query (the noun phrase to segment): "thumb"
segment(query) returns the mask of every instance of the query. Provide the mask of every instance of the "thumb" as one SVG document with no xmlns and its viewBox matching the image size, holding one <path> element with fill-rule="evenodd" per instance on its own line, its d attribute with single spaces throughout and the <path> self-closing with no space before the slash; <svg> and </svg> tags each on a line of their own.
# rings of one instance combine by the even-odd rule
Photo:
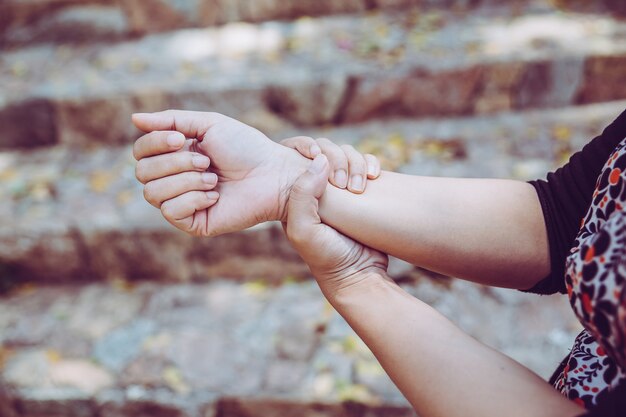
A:
<svg viewBox="0 0 626 417">
<path fill-rule="evenodd" d="M 160 131 L 177 131 L 189 138 L 196 138 L 201 139 L 209 128 L 212 126 L 223 116 L 216 113 L 196 112 L 192 111 L 172 110 L 150 113 L 136 113 L 132 115 L 132 123 L 139 129 L 145 132 Z"/>
<path fill-rule="evenodd" d="M 301 175 L 295 182 L 291 189 L 288 202 L 287 227 L 287 236 L 294 246 L 299 247 L 308 243 L 314 235 L 316 228 L 320 226 L 321 221 L 318 212 L 318 199 L 322 196 L 328 181 L 328 160 L 323 154 L 319 154 L 313 161 L 306 172 Z"/>
</svg>

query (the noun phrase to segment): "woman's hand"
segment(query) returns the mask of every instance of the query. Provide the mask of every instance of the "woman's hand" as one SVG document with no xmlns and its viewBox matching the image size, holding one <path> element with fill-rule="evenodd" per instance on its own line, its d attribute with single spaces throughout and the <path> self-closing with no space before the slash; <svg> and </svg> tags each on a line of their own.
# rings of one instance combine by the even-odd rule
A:
<svg viewBox="0 0 626 417">
<path fill-rule="evenodd" d="M 345 288 L 366 285 L 370 279 L 379 280 L 385 275 L 389 260 L 385 254 L 365 246 L 341 234 L 331 227 L 323 224 L 318 214 L 318 200 L 323 194 L 328 180 L 329 162 L 325 155 L 318 155 L 305 173 L 296 180 L 291 189 L 287 205 L 287 221 L 283 223 L 288 239 L 309 267 L 327 298 L 332 301 L 335 296 Z"/>
<path fill-rule="evenodd" d="M 375 179 L 379 177 L 381 172 L 381 168 L 379 160 L 373 154 L 362 154 L 350 145 L 338 145 L 326 138 L 321 138 L 315 139 L 305 136 L 298 136 L 286 139 L 279 143 L 296 150 L 302 155 L 310 159 L 314 159 L 318 154 L 323 154 L 329 159 L 330 170 L 329 181 L 335 186 L 342 189 L 347 189 L 352 192 L 358 194 L 363 193 L 368 179 Z"/>
<path fill-rule="evenodd" d="M 272 141 L 259 131 L 236 120 L 220 114 L 170 110 L 165 112 L 133 115 L 133 122 L 141 130 L 147 133 L 136 141 L 133 151 L 137 162 L 136 176 L 145 186 L 144 195 L 150 203 L 160 208 L 164 217 L 176 227 L 188 233 L 199 236 L 212 236 L 244 229 L 265 221 L 284 219 L 286 202 L 292 184 L 310 163 L 295 151 Z"/>
</svg>

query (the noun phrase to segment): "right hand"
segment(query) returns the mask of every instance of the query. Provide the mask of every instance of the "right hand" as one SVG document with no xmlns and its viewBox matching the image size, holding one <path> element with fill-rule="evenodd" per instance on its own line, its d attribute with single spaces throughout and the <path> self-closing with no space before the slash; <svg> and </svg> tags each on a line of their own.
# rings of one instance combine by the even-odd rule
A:
<svg viewBox="0 0 626 417">
<path fill-rule="evenodd" d="M 340 233 L 322 222 L 318 213 L 318 202 L 326 189 L 329 167 L 328 159 L 323 155 L 318 155 L 308 169 L 296 180 L 291 189 L 287 206 L 287 221 L 282 224 L 290 242 L 310 268 L 324 294 L 329 300 L 333 300 L 344 288 L 353 288 L 378 282 L 382 279 L 390 279 L 387 274 L 388 258 L 385 254 L 362 244 Z"/>
<path fill-rule="evenodd" d="M 371 154 L 362 154 L 350 145 L 338 145 L 326 138 L 321 138 L 315 139 L 305 136 L 297 136 L 282 140 L 280 144 L 296 150 L 302 155 L 312 160 L 319 154 L 325 155 L 328 159 L 330 166 L 330 172 L 329 179 L 330 183 L 339 188 L 348 190 L 354 193 L 359 194 L 363 193 L 368 179 L 372 180 L 378 178 L 381 172 L 381 166 L 377 157 Z"/>
</svg>

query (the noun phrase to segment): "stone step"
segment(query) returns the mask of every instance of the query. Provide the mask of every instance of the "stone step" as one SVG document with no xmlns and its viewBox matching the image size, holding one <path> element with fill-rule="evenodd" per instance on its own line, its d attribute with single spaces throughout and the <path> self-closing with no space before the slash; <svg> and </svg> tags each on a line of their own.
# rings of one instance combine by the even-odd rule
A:
<svg viewBox="0 0 626 417">
<path fill-rule="evenodd" d="M 231 24 L 219 28 L 182 30 L 113 45 L 63 46 L 39 46 L 3 53 L 0 59 L 0 148 L 66 144 L 86 146 L 129 143 L 136 134 L 128 118 L 132 112 L 177 108 L 218 111 L 248 121 L 271 134 L 288 126 L 317 126 L 352 123 L 393 116 L 423 117 L 480 114 L 536 108 L 550 108 L 622 99 L 626 98 L 626 22 L 603 15 L 515 7 L 509 3 L 468 14 L 444 10 L 422 13 L 418 10 L 329 17 L 257 24 Z"/>
<path fill-rule="evenodd" d="M 210 239 L 192 238 L 176 230 L 160 217 L 160 212 L 144 201 L 140 185 L 134 177 L 135 164 L 129 147 L 96 148 L 88 150 L 60 146 L 42 150 L 0 152 L 0 200 L 0 282 L 4 287 L 20 281 L 56 282 L 94 280 L 145 279 L 171 281 L 205 281 L 214 277 L 229 277 L 241 279 L 261 279 L 274 283 L 307 276 L 307 270 L 285 240 L 281 228 L 268 224 L 243 232 Z M 528 179 L 543 177 L 551 169 L 563 163 L 570 154 L 596 135 L 626 107 L 624 101 L 552 110 L 540 110 L 469 118 L 379 121 L 333 129 L 282 131 L 280 138 L 300 133 L 329 137 L 339 143 L 351 143 L 362 151 L 379 155 L 384 168 L 412 174 L 444 176 L 489 177 Z"/>
<path fill-rule="evenodd" d="M 461 7 L 468 6 L 467 1 L 371 0 L 347 0 L 343 1 L 323 0 L 308 1 L 296 0 L 217 0 L 200 2 L 196 1 L 155 0 L 151 1 L 105 0 L 41 0 L 35 1 L 5 0 L 0 6 L 0 46 L 11 47 L 33 43 L 56 42 L 84 43 L 89 42 L 118 40 L 145 34 L 185 28 L 213 26 L 240 21 L 255 22 L 282 19 L 293 19 L 304 16 L 316 16 L 360 12 L 369 10 L 410 7 L 418 4 Z"/>
<path fill-rule="evenodd" d="M 304 16 L 316 16 L 417 7 L 421 10 L 446 8 L 469 12 L 477 8 L 497 4 L 494 0 L 345 0 L 341 1 L 327 0 L 224 0 L 202 1 L 154 0 L 150 1 L 122 0 L 39 0 L 35 1 L 5 0 L 0 5 L 0 48 L 15 47 L 36 43 L 85 43 L 103 41 L 116 41 L 158 32 L 194 27 L 205 27 L 240 21 L 251 22 L 260 22 L 279 19 L 293 19 Z M 624 6 L 594 2 L 591 9 L 588 5 L 586 11 L 603 12 L 624 12 Z M 552 2 L 535 0 L 533 8 L 553 7 Z M 518 7 L 526 2 L 516 1 Z M 563 2 L 560 7 L 568 5 Z"/>
<path fill-rule="evenodd" d="M 217 0 L 201 2 L 196 1 L 154 0 L 150 1 L 108 0 L 41 0 L 35 1 L 5 0 L 0 6 L 0 48 L 13 48 L 35 43 L 83 43 L 121 40 L 153 33 L 185 28 L 212 26 L 241 21 L 248 22 L 260 22 L 279 19 L 293 19 L 305 16 L 316 16 L 411 8 L 419 7 L 421 11 L 432 9 L 452 9 L 462 12 L 469 13 L 481 7 L 491 7 L 499 2 L 492 0 L 347 0 L 340 1 L 326 0 Z M 626 14 L 626 7 L 621 2 L 599 1 L 588 4 L 581 2 L 553 2 L 542 0 L 535 0 L 532 4 L 533 8 L 562 8 L 571 9 L 573 5 L 583 12 Z M 517 0 L 506 2 L 524 8 L 528 3 Z"/>
<path fill-rule="evenodd" d="M 415 416 L 410 407 L 386 375 L 370 351 L 325 300 L 314 281 L 273 286 L 218 280 L 211 283 L 166 285 L 143 283 L 138 285 L 104 284 L 23 287 L 0 299 L 0 411 L 3 417 L 128 417 L 147 416 L 192 417 L 343 416 L 350 417 Z M 403 285 L 408 292 L 436 308 L 471 335 L 530 367 L 545 379 L 552 372 L 581 329 L 564 296 L 540 297 L 509 290 L 489 289 L 462 281 L 435 281 L 425 278 Z"/>
</svg>

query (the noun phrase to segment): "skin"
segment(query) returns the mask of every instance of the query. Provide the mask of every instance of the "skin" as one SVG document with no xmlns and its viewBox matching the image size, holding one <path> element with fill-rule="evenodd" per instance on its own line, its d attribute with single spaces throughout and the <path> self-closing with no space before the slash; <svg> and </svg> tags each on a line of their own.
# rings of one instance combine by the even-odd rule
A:
<svg viewBox="0 0 626 417">
<path fill-rule="evenodd" d="M 382 171 L 378 179 L 369 182 L 363 191 L 346 192 L 335 186 L 338 165 L 333 165 L 326 191 L 320 203 L 320 215 L 325 223 L 368 246 L 434 271 L 494 286 L 523 289 L 530 288 L 550 272 L 548 243 L 541 207 L 532 186 L 522 181 L 421 177 Z M 194 235 L 211 236 L 244 229 L 260 222 L 285 219 L 287 197 L 294 182 L 311 162 L 299 152 L 275 143 L 257 130 L 228 117 L 214 113 L 168 111 L 158 113 L 133 115 L 133 123 L 146 134 L 137 140 L 134 150 L 137 160 L 137 176 L 146 186 L 146 199 L 160 208 L 165 218 L 178 228 Z M 209 194 L 197 191 L 196 182 L 177 177 L 188 171 L 202 172 L 205 168 L 192 168 L 194 152 L 212 158 L 209 170 L 218 175 L 218 183 Z M 174 129 L 183 137 L 192 138 L 175 149 L 166 142 Z M 313 156 L 310 141 L 291 140 L 291 144 L 309 157 Z M 354 163 L 349 176 L 359 174 L 365 183 L 367 164 Z M 338 153 L 324 141 L 315 141 L 335 162 Z"/>
<path fill-rule="evenodd" d="M 422 417 L 576 416 L 583 411 L 522 365 L 471 338 L 429 306 L 406 293 L 387 275 L 387 253 L 440 272 L 494 285 L 528 289 L 549 271 L 548 244 L 541 210 L 532 186 L 517 181 L 417 177 L 382 171 L 378 179 L 369 182 L 363 191 L 336 173 L 345 164 L 329 144 L 316 150 L 311 141 L 293 140 L 290 144 L 301 152 L 274 143 L 259 132 L 227 117 L 213 114 L 170 111 L 151 115 L 134 115 L 133 122 L 147 134 L 136 142 L 134 152 L 138 161 L 137 176 L 149 189 L 149 198 L 171 223 L 189 233 L 210 236 L 242 229 L 260 221 L 281 220 L 289 240 L 307 264 L 325 296 L 374 353 L 387 373 Z M 219 193 L 219 199 L 186 200 L 187 195 L 200 192 L 206 194 Z M 205 180 L 198 189 L 202 173 L 208 170 L 217 174 L 217 184 Z M 175 130 L 181 133 L 179 142 L 173 145 L 166 140 Z M 366 165 L 356 163 L 353 168 L 365 180 Z M 209 161 L 192 165 L 199 156 L 211 156 Z M 355 160 L 354 153 L 344 151 L 345 159 Z M 316 157 L 312 163 L 300 153 Z M 354 175 L 348 162 L 347 178 Z"/>
<path fill-rule="evenodd" d="M 381 252 L 367 247 L 340 233 L 322 221 L 319 201 L 327 191 L 328 163 L 322 154 L 316 158 L 310 167 L 295 183 L 291 190 L 288 205 L 288 217 L 285 227 L 287 237 L 310 268 L 325 296 L 373 352 L 387 373 L 420 415 L 426 417 L 508 416 L 512 417 L 565 416 L 579 415 L 584 411 L 558 393 L 542 379 L 515 361 L 468 336 L 435 310 L 402 290 L 387 274 L 387 257 Z"/>
</svg>

